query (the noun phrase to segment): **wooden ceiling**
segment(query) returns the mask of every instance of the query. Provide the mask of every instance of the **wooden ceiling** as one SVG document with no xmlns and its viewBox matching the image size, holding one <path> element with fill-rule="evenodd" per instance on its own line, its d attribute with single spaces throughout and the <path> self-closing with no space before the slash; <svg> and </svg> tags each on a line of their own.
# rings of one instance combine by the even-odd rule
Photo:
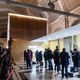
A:
<svg viewBox="0 0 80 80">
<path fill-rule="evenodd" d="M 7 20 L 8 14 L 9 12 L 21 14 L 25 15 L 36 16 L 41 17 L 45 17 L 49 20 L 47 21 L 50 22 L 50 23 L 56 20 L 60 15 L 52 13 L 46 12 L 45 13 L 42 11 L 34 9 L 24 8 L 17 7 L 11 6 L 9 6 L 6 4 L 7 5 L 3 4 L 0 3 L 0 35 L 7 32 Z M 65 11 L 69 11 L 69 12 L 76 8 L 76 7 L 80 6 L 80 0 L 58 0 L 53 4 L 55 5 L 55 9 L 58 10 Z M 44 7 L 47 7 L 48 9 L 48 4 L 49 0 L 13 0 L 11 1 L 15 1 L 19 2 L 32 4 L 37 5 Z M 0 0 L 1 1 L 9 1 L 7 0 Z M 32 33 L 30 30 L 31 33 L 29 33 L 32 35 L 36 33 L 31 34 Z M 53 1 L 55 0 L 50 0 Z M 5 30 L 4 28 L 5 26 Z"/>
<path fill-rule="evenodd" d="M 10 19 L 10 33 L 11 37 L 21 39 L 32 40 L 46 35 L 46 31 L 47 21 L 45 20 L 40 20 L 31 18 L 27 18 L 21 17 L 11 16 Z"/>
</svg>

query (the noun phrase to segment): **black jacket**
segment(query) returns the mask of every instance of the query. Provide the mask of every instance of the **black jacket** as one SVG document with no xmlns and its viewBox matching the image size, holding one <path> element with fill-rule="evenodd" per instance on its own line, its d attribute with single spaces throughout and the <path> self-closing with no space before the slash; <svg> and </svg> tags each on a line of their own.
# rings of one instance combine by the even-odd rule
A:
<svg viewBox="0 0 80 80">
<path fill-rule="evenodd" d="M 69 65 L 69 61 L 70 55 L 69 57 L 68 52 L 64 51 L 62 51 L 60 55 L 61 63 L 62 65 L 67 66 Z"/>
<path fill-rule="evenodd" d="M 55 64 L 59 64 L 60 62 L 60 52 L 56 50 L 55 50 L 53 55 L 54 61 Z"/>
</svg>

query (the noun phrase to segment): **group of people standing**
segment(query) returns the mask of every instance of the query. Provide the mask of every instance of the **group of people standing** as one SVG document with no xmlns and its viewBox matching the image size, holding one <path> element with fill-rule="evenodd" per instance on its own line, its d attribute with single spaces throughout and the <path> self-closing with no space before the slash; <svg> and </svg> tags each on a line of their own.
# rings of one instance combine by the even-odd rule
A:
<svg viewBox="0 0 80 80">
<path fill-rule="evenodd" d="M 80 53 L 76 48 L 72 51 L 73 50 L 69 51 L 72 53 L 72 57 L 74 68 L 73 66 L 74 71 L 78 71 L 78 69 L 80 66 Z"/>
<path fill-rule="evenodd" d="M 42 56 L 42 51 L 38 51 L 38 49 L 35 53 L 36 61 L 37 64 L 41 64 L 40 65 L 41 68 L 43 65 L 43 56 L 42 58 L 43 54 Z M 38 67 L 39 67 L 38 65 L 37 68 Z"/>
<path fill-rule="evenodd" d="M 8 42 L 8 48 L 6 48 L 2 46 L 0 46 L 0 80 L 9 80 L 7 79 L 12 80 L 12 73 L 10 76 L 10 74 L 13 69 L 12 63 L 14 63 L 14 61 L 11 54 L 12 44 L 13 41 L 11 37 L 10 38 Z"/>
<path fill-rule="evenodd" d="M 0 47 L 0 80 L 7 80 L 7 79 L 9 75 L 9 71 L 11 66 L 10 57 L 9 49 L 5 48 L 4 49 L 1 45 Z"/>
<path fill-rule="evenodd" d="M 57 73 L 60 73 L 61 70 L 62 78 L 64 78 L 64 75 L 67 79 L 68 77 L 68 66 L 70 62 L 69 61 L 71 60 L 69 60 L 71 56 L 69 56 L 69 54 L 64 47 L 61 53 L 59 49 L 57 45 L 56 48 L 52 53 L 52 51 L 49 47 L 47 50 L 46 48 L 44 52 L 36 50 L 38 51 L 35 52 L 36 64 L 39 64 L 40 67 L 44 65 L 42 64 L 45 64 L 45 68 L 51 70 L 53 70 L 53 64 L 52 60 L 54 60 L 54 66 L 55 64 L 54 68 Z M 74 71 L 75 73 L 76 68 L 80 67 L 80 52 L 76 50 L 78 49 L 75 48 L 72 52 L 71 50 L 70 52 L 72 56 L 73 65 Z M 30 68 L 28 67 L 32 68 L 31 63 L 32 59 L 33 55 L 32 57 L 33 54 L 31 50 L 27 50 L 27 52 L 25 49 L 24 54 L 24 59 L 25 59 L 27 64 L 27 68 Z M 43 60 L 44 57 L 44 62 Z"/>
<path fill-rule="evenodd" d="M 43 64 L 43 57 L 44 55 L 45 67 L 46 68 L 47 68 L 49 63 L 49 70 L 53 70 L 52 59 L 52 51 L 48 48 L 49 49 L 45 49 L 44 54 L 42 54 L 42 51 L 38 51 L 38 49 L 35 54 L 36 60 L 36 62 L 40 64 L 41 67 Z"/>
<path fill-rule="evenodd" d="M 60 54 L 58 47 L 57 49 L 57 46 L 54 52 L 54 55 L 53 55 L 55 66 L 55 71 L 57 67 L 57 72 L 61 71 L 60 70 L 60 63 L 62 65 L 62 69 L 61 70 L 62 74 L 62 78 L 64 78 L 64 73 L 65 75 L 65 77 L 68 78 L 68 71 L 69 59 L 70 58 L 69 54 L 64 47 L 63 50 Z M 65 74 L 64 72 L 65 69 Z"/>
<path fill-rule="evenodd" d="M 27 69 L 30 68 L 32 68 L 31 61 L 32 63 L 33 52 L 32 51 L 28 49 L 27 52 L 25 49 L 24 54 L 24 61 L 25 61 L 27 65 Z"/>
<path fill-rule="evenodd" d="M 55 72 L 56 70 L 59 74 L 60 68 L 60 63 L 62 66 L 62 71 L 61 69 L 62 73 L 62 78 L 64 78 L 64 68 L 65 70 L 65 75 L 66 79 L 68 76 L 68 72 L 69 58 L 70 58 L 68 53 L 64 47 L 62 52 L 59 51 L 58 46 L 56 46 L 56 48 L 53 52 L 49 49 L 45 49 L 44 56 L 45 63 L 45 67 L 47 67 L 47 61 L 49 65 L 49 70 L 52 70 L 53 69 L 52 58 L 54 60 L 55 68 Z"/>
</svg>

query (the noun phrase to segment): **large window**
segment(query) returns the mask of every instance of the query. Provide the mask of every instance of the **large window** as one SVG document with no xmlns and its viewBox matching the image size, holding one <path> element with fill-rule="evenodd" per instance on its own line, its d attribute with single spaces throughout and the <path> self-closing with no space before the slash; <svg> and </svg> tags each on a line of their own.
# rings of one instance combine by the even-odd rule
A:
<svg viewBox="0 0 80 80">
<path fill-rule="evenodd" d="M 76 49 L 80 50 L 80 35 L 77 35 L 73 37 L 74 41 L 73 39 L 73 48 L 78 48 Z"/>
</svg>

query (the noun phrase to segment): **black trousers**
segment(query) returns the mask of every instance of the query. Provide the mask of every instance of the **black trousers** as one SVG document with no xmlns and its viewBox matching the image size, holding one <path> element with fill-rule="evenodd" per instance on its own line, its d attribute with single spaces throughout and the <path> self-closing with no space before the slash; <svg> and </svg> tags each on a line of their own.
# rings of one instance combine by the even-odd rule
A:
<svg viewBox="0 0 80 80">
<path fill-rule="evenodd" d="M 31 68 L 31 61 L 30 60 L 26 60 L 27 68 Z"/>
<path fill-rule="evenodd" d="M 68 65 L 66 66 L 67 65 L 62 65 L 62 78 L 64 78 L 64 74 L 67 79 L 68 77 Z M 65 74 L 64 72 L 65 70 Z"/>
<path fill-rule="evenodd" d="M 60 70 L 60 64 L 56 64 L 55 62 L 55 71 L 59 72 Z"/>
</svg>

